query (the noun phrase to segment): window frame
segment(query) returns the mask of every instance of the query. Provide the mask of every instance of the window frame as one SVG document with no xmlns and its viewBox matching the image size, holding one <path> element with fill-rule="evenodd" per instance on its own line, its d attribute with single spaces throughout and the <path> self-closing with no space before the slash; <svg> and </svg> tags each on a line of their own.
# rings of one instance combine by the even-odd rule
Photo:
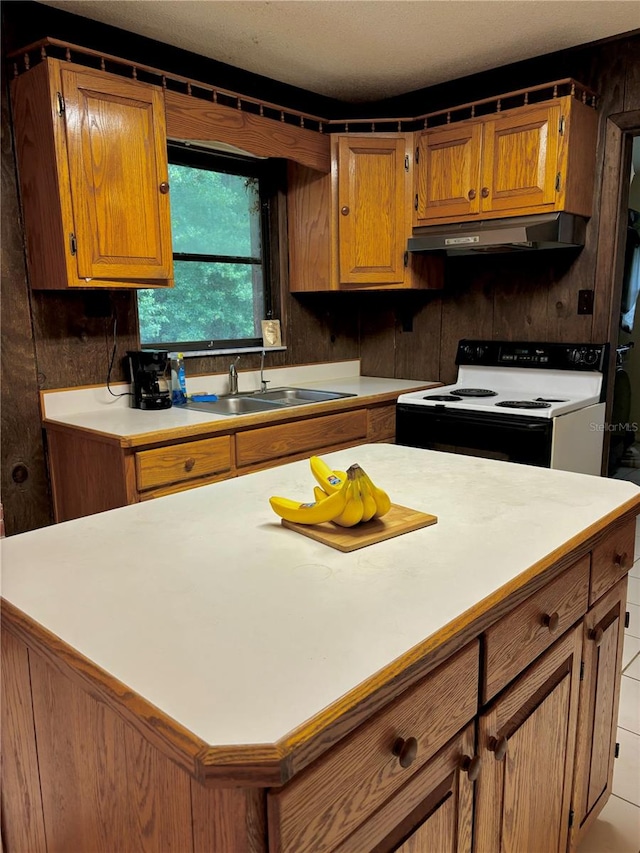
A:
<svg viewBox="0 0 640 853">
<path fill-rule="evenodd" d="M 248 157 L 233 153 L 221 152 L 176 141 L 167 140 L 168 163 L 182 166 L 248 177 L 257 177 L 259 181 L 261 248 L 260 260 L 242 256 L 187 253 L 173 252 L 174 262 L 244 263 L 248 265 L 260 265 L 262 269 L 264 319 L 273 319 L 277 290 L 274 286 L 274 271 L 273 256 L 278 254 L 282 236 L 275 224 L 278 220 L 277 211 L 278 195 L 281 173 L 277 160 Z M 263 336 L 257 336 L 252 338 L 187 341 L 164 341 L 144 342 L 140 339 L 142 348 L 185 352 L 183 353 L 254 348 L 264 346 Z M 138 331 L 140 335 L 140 321 L 138 316 Z"/>
</svg>

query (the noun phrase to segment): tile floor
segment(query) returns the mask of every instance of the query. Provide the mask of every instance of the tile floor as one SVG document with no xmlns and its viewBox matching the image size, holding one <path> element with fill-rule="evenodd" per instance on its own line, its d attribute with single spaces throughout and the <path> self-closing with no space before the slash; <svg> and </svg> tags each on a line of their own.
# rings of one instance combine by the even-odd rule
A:
<svg viewBox="0 0 640 853">
<path fill-rule="evenodd" d="M 612 794 L 607 804 L 578 848 L 578 853 L 640 853 L 640 518 L 636 525 L 635 562 L 629 577 L 628 608 L 632 613 L 630 627 L 626 629 L 623 657 L 623 669 L 617 739 L 620 744 L 620 755 L 615 764 Z"/>
</svg>

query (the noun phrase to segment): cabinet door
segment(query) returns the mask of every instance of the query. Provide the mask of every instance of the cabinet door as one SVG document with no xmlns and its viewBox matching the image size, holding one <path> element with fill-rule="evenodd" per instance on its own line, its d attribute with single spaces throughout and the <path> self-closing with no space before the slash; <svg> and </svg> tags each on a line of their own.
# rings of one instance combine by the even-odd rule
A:
<svg viewBox="0 0 640 853">
<path fill-rule="evenodd" d="M 338 199 L 339 279 L 342 284 L 387 284 L 404 282 L 406 245 L 409 234 L 409 157 L 406 134 L 389 137 L 363 137 L 343 136 L 338 139 Z"/>
<path fill-rule="evenodd" d="M 162 92 L 157 87 L 89 72 L 62 70 L 61 74 L 66 116 L 66 133 L 77 258 L 78 276 L 87 279 L 171 279 L 173 274 L 164 107 Z"/>
<path fill-rule="evenodd" d="M 474 782 L 481 770 L 479 760 L 474 757 L 474 725 L 470 724 L 435 755 L 396 795 L 373 814 L 371 818 L 335 849 L 333 853 L 361 853 L 366 850 L 372 853 L 466 853 L 471 852 L 473 799 Z"/>
<path fill-rule="evenodd" d="M 580 715 L 578 726 L 573 803 L 574 816 L 570 848 L 574 847 L 586 828 L 598 814 L 608 798 L 612 782 L 624 629 L 624 622 L 627 582 L 626 576 L 588 612 L 584 621 L 583 656 L 583 678 L 580 688 Z"/>
<path fill-rule="evenodd" d="M 548 205 L 552 210 L 556 200 L 560 106 L 555 104 L 513 111 L 503 117 L 487 121 L 484 125 L 482 165 L 481 210 L 489 212 L 496 211 L 526 213 L 528 208 Z"/>
<path fill-rule="evenodd" d="M 483 764 L 477 787 L 476 853 L 519 853 L 531 850 L 564 853 L 567 842 L 577 712 L 582 628 L 578 626 L 569 632 L 512 684 L 479 719 L 479 751 Z"/>
<path fill-rule="evenodd" d="M 416 224 L 427 224 L 431 221 L 444 218 L 477 215 L 480 209 L 480 165 L 482 124 L 462 122 L 456 125 L 424 132 L 418 136 L 416 154 L 416 194 L 414 202 Z"/>
</svg>

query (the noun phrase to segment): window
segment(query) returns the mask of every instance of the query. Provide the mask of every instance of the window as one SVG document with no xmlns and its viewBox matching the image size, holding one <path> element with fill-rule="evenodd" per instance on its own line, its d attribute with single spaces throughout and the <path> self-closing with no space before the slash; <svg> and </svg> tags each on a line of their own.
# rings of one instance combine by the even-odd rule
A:
<svg viewBox="0 0 640 853">
<path fill-rule="evenodd" d="M 266 161 L 224 156 L 171 143 L 169 147 L 169 173 L 175 285 L 172 289 L 142 290 L 138 292 L 138 303 L 141 344 L 175 351 L 202 350 L 241 346 L 262 345 L 261 320 L 272 317 L 269 279 L 270 209 L 273 166 Z"/>
</svg>

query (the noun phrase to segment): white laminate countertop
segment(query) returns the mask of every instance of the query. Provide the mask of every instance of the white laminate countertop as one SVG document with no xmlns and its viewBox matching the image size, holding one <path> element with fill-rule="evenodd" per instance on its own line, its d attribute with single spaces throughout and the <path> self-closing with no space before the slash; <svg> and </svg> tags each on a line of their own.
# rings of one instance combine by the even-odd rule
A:
<svg viewBox="0 0 640 853">
<path fill-rule="evenodd" d="M 155 432 L 164 433 L 170 430 L 211 423 L 224 423 L 232 427 L 242 422 L 244 416 L 229 416 L 175 406 L 162 411 L 144 411 L 130 407 L 129 397 L 113 397 L 103 388 L 96 388 L 47 392 L 43 393 L 43 418 L 49 423 L 54 422 L 124 439 Z M 386 394 L 398 395 L 429 385 L 441 384 L 434 380 L 417 381 L 363 376 L 359 375 L 359 361 L 344 362 L 265 370 L 265 376 L 269 377 L 270 388 L 290 386 L 338 392 L 365 398 Z M 187 382 L 188 393 L 226 393 L 226 377 L 216 375 L 208 377 L 188 377 Z M 253 393 L 259 389 L 259 371 L 239 373 L 239 393 Z M 284 409 L 301 414 L 313 410 L 317 404 Z M 114 386 L 115 392 L 129 387 L 125 385 Z"/>
<path fill-rule="evenodd" d="M 367 444 L 325 456 L 333 467 L 344 470 L 356 461 L 400 504 L 439 516 L 436 525 L 345 554 L 282 527 L 267 501 L 275 493 L 301 500 L 311 499 L 314 482 L 307 460 L 2 539 L 2 595 L 8 601 L 212 746 L 275 742 L 576 536 L 586 538 L 592 526 L 630 500 L 640 501 L 640 489 L 628 482 L 405 447 Z"/>
</svg>

